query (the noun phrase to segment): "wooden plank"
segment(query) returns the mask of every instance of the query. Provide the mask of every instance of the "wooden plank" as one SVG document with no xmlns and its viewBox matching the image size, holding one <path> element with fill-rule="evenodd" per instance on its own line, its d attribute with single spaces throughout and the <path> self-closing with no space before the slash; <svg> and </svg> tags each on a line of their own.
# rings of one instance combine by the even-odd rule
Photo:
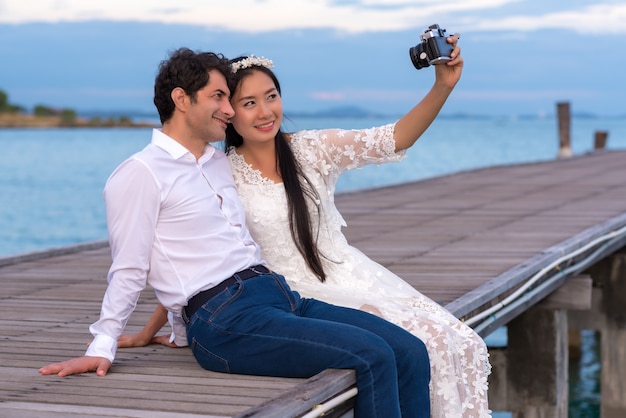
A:
<svg viewBox="0 0 626 418">
<path fill-rule="evenodd" d="M 559 288 L 543 300 L 537 304 L 537 308 L 546 309 L 586 310 L 591 309 L 592 293 L 592 281 L 591 277 L 587 275 L 571 277 Z"/>
<path fill-rule="evenodd" d="M 91 418 L 123 417 L 130 418 L 219 418 L 215 415 L 179 413 L 176 412 L 146 411 L 134 409 L 126 409 L 103 407 L 94 407 L 76 406 L 64 404 L 38 404 L 23 402 L 7 401 L 0 404 L 3 411 L 3 417 L 38 418 L 83 418 L 87 416 Z"/>
</svg>

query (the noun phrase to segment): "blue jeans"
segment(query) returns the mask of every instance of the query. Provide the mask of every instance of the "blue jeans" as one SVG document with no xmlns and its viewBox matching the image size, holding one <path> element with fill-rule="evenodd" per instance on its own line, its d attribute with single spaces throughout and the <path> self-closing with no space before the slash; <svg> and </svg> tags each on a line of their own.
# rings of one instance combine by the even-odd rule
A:
<svg viewBox="0 0 626 418">
<path fill-rule="evenodd" d="M 359 418 L 370 417 L 430 417 L 430 400 L 429 391 L 430 369 L 427 351 L 422 341 L 403 329 L 380 318 L 362 311 L 331 305 L 317 300 L 300 298 L 299 294 L 291 290 L 282 276 L 272 273 L 237 282 L 209 300 L 191 317 L 187 328 L 188 342 L 197 361 L 203 368 L 218 372 L 303 378 L 310 377 L 328 368 L 356 369 L 358 395 L 355 401 L 355 416 Z"/>
</svg>

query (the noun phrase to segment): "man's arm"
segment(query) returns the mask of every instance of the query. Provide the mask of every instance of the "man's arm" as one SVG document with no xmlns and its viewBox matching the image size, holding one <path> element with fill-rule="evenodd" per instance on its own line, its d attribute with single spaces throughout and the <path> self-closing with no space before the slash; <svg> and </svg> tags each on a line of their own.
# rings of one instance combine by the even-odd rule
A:
<svg viewBox="0 0 626 418">
<path fill-rule="evenodd" d="M 125 326 L 135 307 L 141 293 L 145 289 L 158 217 L 160 201 L 160 190 L 149 167 L 140 158 L 131 158 L 120 165 L 108 179 L 104 191 L 107 226 L 112 258 L 112 262 L 107 278 L 109 283 L 103 301 L 99 320 L 89 327 L 94 338 L 85 355 L 93 357 L 104 357 L 113 361 L 117 347 L 117 341 L 122 334 Z"/>
<path fill-rule="evenodd" d="M 117 348 L 117 340 L 122 333 L 125 325 L 133 310 L 140 295 L 146 284 L 147 275 L 159 204 L 159 191 L 151 174 L 144 165 L 132 160 L 126 160 L 109 179 L 105 188 L 105 200 L 107 211 L 107 224 L 112 255 L 112 264 L 107 277 L 109 283 L 102 302 L 99 320 L 89 327 L 94 338 L 84 356 L 42 367 L 39 372 L 44 375 L 56 374 L 60 377 L 94 371 L 100 376 L 106 375 L 114 359 Z"/>
<path fill-rule="evenodd" d="M 154 312 L 144 327 L 139 333 L 133 334 L 123 334 L 118 340 L 118 348 L 138 347 L 142 347 L 152 343 L 157 343 L 176 348 L 180 347 L 175 342 L 171 341 L 171 337 L 167 335 L 155 336 L 158 331 L 164 326 L 168 319 L 167 317 L 168 313 L 166 309 L 160 304 L 158 304 Z"/>
</svg>

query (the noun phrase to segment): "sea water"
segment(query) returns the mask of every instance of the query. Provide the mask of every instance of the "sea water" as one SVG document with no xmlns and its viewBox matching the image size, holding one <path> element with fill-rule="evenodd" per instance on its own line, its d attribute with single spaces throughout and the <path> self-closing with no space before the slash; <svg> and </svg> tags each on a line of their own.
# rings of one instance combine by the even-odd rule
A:
<svg viewBox="0 0 626 418">
<path fill-rule="evenodd" d="M 50 129 L 0 129 L 0 257 L 4 257 L 68 245 L 107 239 L 107 235 L 102 190 L 109 175 L 120 162 L 149 143 L 151 135 L 150 128 L 54 128 Z M 407 157 L 401 162 L 363 168 L 345 173 L 339 180 L 338 192 L 370 188 L 423 179 L 482 167 L 551 160 L 558 156 L 558 128 L 555 118 L 467 118 L 439 117 L 408 152 Z M 599 404 L 597 344 L 594 334 L 587 334 L 583 340 L 584 356 L 570 371 L 572 416 L 597 417 Z M 607 149 L 626 149 L 626 118 L 573 118 L 571 125 L 572 150 L 576 156 L 592 151 L 595 131 L 609 131 Z M 393 123 L 397 118 L 300 118 L 285 119 L 284 130 L 334 128 L 359 129 Z M 498 332 L 492 339 L 507 339 Z"/>
<path fill-rule="evenodd" d="M 106 180 L 114 168 L 126 158 L 149 143 L 151 132 L 149 128 L 59 128 L 55 129 L 0 129 L 0 257 L 107 238 L 102 191 Z M 339 180 L 337 192 L 375 187 L 422 179 L 487 166 L 550 160 L 558 155 L 558 129 L 554 118 L 534 119 L 482 119 L 438 118 L 408 152 L 407 158 L 400 162 L 362 168 L 345 173 Z M 587 118 L 572 120 L 572 146 L 575 156 L 593 150 L 593 138 L 595 130 L 605 130 L 609 132 L 607 149 L 626 149 L 626 118 Z M 295 118 L 285 121 L 285 130 L 314 129 L 329 127 L 353 129 L 366 128 L 393 122 L 396 118 L 365 119 Z"/>
</svg>

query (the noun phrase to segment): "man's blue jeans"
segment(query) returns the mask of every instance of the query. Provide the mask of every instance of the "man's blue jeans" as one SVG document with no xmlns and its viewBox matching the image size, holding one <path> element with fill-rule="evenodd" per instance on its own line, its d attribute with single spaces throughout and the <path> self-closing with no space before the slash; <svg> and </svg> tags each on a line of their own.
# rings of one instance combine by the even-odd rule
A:
<svg viewBox="0 0 626 418">
<path fill-rule="evenodd" d="M 188 341 L 195 357 L 203 368 L 218 372 L 289 377 L 310 377 L 328 368 L 356 369 L 358 393 L 355 404 L 355 416 L 359 418 L 370 417 L 430 417 L 430 400 L 429 391 L 430 369 L 427 351 L 422 341 L 403 329 L 376 316 L 357 310 L 335 306 L 317 300 L 300 298 L 299 294 L 291 290 L 282 276 L 272 273 L 237 282 L 209 300 L 191 317 L 187 329 Z"/>
</svg>

